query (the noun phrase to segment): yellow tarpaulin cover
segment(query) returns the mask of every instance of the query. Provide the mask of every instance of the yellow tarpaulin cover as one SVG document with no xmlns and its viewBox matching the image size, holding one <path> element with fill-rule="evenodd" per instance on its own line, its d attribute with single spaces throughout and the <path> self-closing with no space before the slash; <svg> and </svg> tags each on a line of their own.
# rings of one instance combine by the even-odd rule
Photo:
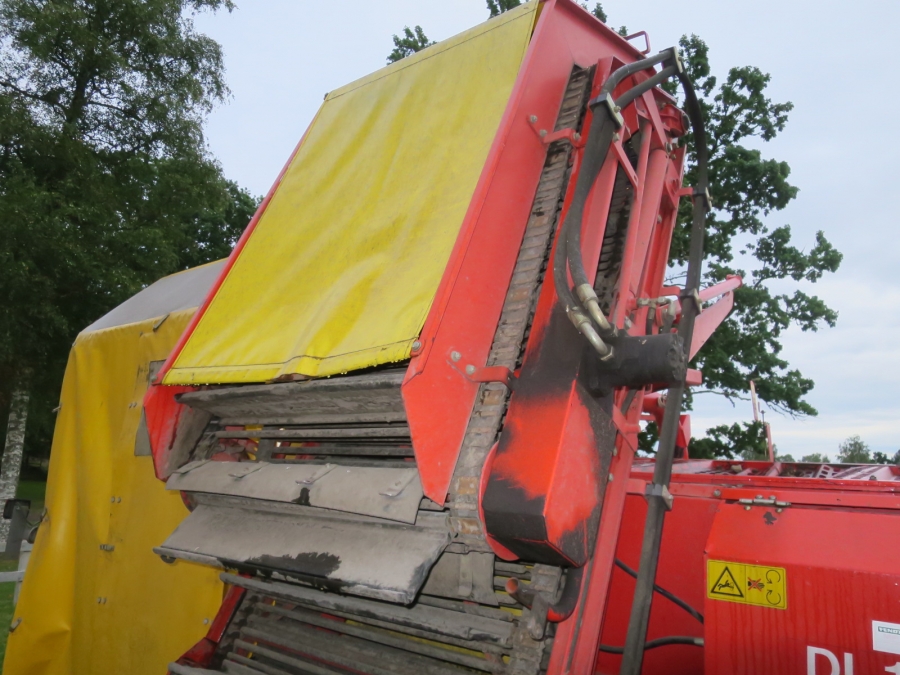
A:
<svg viewBox="0 0 900 675">
<path fill-rule="evenodd" d="M 214 569 L 182 562 L 166 565 L 152 552 L 188 514 L 177 493 L 165 492 L 164 484 L 155 478 L 150 456 L 135 456 L 135 441 L 151 362 L 165 359 L 195 309 L 170 314 L 159 326 L 156 318 L 81 334 L 72 348 L 64 380 L 51 457 L 45 519 L 40 527 L 15 613 L 3 669 L 4 675 L 161 675 L 168 665 L 204 635 L 222 600 L 223 587 Z M 100 544 L 114 546 L 112 551 L 100 550 Z"/>
<path fill-rule="evenodd" d="M 531 35 L 538 3 L 531 2 L 329 94 L 252 235 L 164 381 L 168 384 L 249 382 L 269 380 L 285 374 L 324 376 L 405 359 L 426 318 L 512 89 Z"/>
</svg>

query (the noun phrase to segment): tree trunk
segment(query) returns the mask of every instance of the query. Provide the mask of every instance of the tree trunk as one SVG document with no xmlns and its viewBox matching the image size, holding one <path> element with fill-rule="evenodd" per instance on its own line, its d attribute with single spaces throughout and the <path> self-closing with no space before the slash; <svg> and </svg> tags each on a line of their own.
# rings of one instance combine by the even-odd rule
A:
<svg viewBox="0 0 900 675">
<path fill-rule="evenodd" d="M 12 393 L 4 451 L 0 463 L 0 510 L 6 501 L 15 497 L 22 465 L 29 397 L 28 378 L 23 376 Z M 0 543 L 5 551 L 10 527 L 10 520 L 0 519 Z"/>
</svg>

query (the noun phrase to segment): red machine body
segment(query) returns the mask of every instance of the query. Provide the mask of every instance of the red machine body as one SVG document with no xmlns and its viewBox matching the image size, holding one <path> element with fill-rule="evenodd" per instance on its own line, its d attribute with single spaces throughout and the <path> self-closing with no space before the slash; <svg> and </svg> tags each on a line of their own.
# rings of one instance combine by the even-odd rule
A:
<svg viewBox="0 0 900 675">
<path fill-rule="evenodd" d="M 590 105 L 613 72 L 645 55 L 569 0 L 546 0 L 431 310 L 398 386 L 409 434 L 403 466 L 415 468 L 430 510 L 446 514 L 449 529 L 443 554 L 497 556 L 515 584 L 528 579 L 535 590 L 540 566 L 566 569 L 572 606 L 541 608 L 551 627 L 529 625 L 531 638 L 522 637 L 529 612 L 538 614 L 537 594 L 513 596 L 518 631 L 505 647 L 530 638 L 548 651 L 531 664 L 548 675 L 619 673 L 618 650 L 625 642 L 634 582 L 616 563 L 637 568 L 652 464 L 635 460 L 641 420 L 662 420 L 664 382 L 610 385 L 595 354 L 570 321 L 550 272 L 560 226 L 572 205 L 595 108 Z M 861 477 L 786 475 L 802 470 L 776 464 L 680 460 L 671 484 L 672 508 L 665 522 L 657 584 L 704 615 L 704 624 L 663 596 L 654 596 L 648 640 L 677 635 L 700 643 L 667 645 L 647 651 L 643 673 L 848 675 L 900 670 L 900 526 L 896 471 L 883 468 Z M 682 290 L 664 284 L 680 199 L 695 194 L 683 184 L 685 117 L 673 98 L 655 86 L 621 109 L 622 121 L 584 206 L 580 254 L 609 321 L 622 337 L 639 341 L 673 335 L 681 317 Z M 343 601 L 344 579 L 327 586 L 319 577 L 329 574 L 294 569 L 302 583 L 322 591 L 314 602 L 292 587 L 251 579 L 256 557 L 226 579 L 277 608 L 286 621 L 298 617 L 324 634 L 356 635 L 355 616 L 374 617 Z M 148 393 L 145 405 L 158 477 L 168 478 L 193 457 L 181 439 L 198 439 L 211 415 L 194 417 L 175 396 L 197 388 L 156 386 Z M 692 358 L 731 309 L 740 278 L 733 277 L 687 298 L 701 307 L 685 357 Z M 231 592 L 213 631 L 171 671 L 211 666 L 232 621 L 242 621 L 244 594 Z M 552 213 L 537 210 L 551 146 L 557 151 L 567 142 L 566 179 Z M 499 357 L 495 348 L 517 303 L 530 318 L 514 354 Z M 583 114 L 566 127 L 556 122 L 577 73 L 585 79 Z M 284 653 L 314 660 L 318 672 L 352 672 L 350 666 L 318 656 L 308 640 Z M 516 658 L 486 649 L 475 670 L 513 674 Z M 479 427 L 479 407 L 506 406 L 496 430 Z M 311 461 L 273 440 L 267 452 L 272 461 Z M 654 71 L 641 71 L 622 79 L 612 97 L 645 83 Z M 684 458 L 690 437 L 690 420 L 682 415 L 675 444 Z M 489 453 L 461 455 L 470 436 L 486 437 Z M 517 297 L 516 279 L 534 273 L 534 290 Z M 468 598 L 463 609 L 482 618 L 498 616 Z M 477 652 L 484 644 L 451 636 L 451 646 Z M 215 432 L 256 444 L 248 428 Z M 268 556 L 263 574 L 270 578 L 286 557 Z M 245 646 L 234 652 L 247 666 L 253 650 Z M 431 657 L 430 647 L 395 646 Z M 687 384 L 700 384 L 702 374 L 688 370 Z M 368 663 L 359 673 L 392 672 Z M 465 664 L 465 658 L 448 651 L 441 658 Z M 311 486 L 331 469 L 303 478 Z M 546 241 L 529 257 L 528 241 Z M 435 634 L 424 630 L 412 635 L 436 642 Z M 222 556 L 206 554 L 186 559 L 222 560 Z M 307 494 L 292 505 L 311 507 Z M 427 607 L 450 607 L 432 599 Z M 241 242 L 251 235 L 258 213 Z"/>
<path fill-rule="evenodd" d="M 654 597 L 648 640 L 674 635 L 704 638 L 704 648 L 674 644 L 646 652 L 643 672 L 673 675 L 698 673 L 844 675 L 893 672 L 900 660 L 900 646 L 892 637 L 900 622 L 900 478 L 897 467 L 804 465 L 763 462 L 687 460 L 677 462 L 670 489 L 675 499 L 666 520 L 656 583 L 703 613 L 703 625 L 662 595 Z M 630 479 L 616 557 L 636 569 L 646 506 L 644 492 L 653 464 L 643 460 L 636 464 Z M 635 580 L 617 567 L 613 576 L 601 642 L 606 645 L 623 645 Z M 755 566 L 760 573 L 747 576 L 741 588 L 717 588 L 725 567 L 737 579 L 741 565 Z M 619 672 L 621 656 L 600 652 L 595 672 L 612 675 Z M 783 579 L 766 580 L 766 569 L 783 571 Z M 765 598 L 768 590 L 785 596 Z"/>
</svg>

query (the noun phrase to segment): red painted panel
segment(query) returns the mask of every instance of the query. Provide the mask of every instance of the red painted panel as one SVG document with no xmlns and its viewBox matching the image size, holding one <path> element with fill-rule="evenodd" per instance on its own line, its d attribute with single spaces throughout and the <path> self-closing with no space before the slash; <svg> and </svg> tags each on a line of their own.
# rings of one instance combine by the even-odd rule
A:
<svg viewBox="0 0 900 675">
<path fill-rule="evenodd" d="M 547 150 L 527 120 L 531 114 L 548 121 L 555 120 L 573 64 L 589 67 L 608 55 L 630 62 L 641 55 L 637 50 L 570 0 L 550 0 L 545 3 L 517 81 L 421 336 L 422 349 L 412 360 L 402 389 L 424 492 L 432 501 L 444 502 L 478 387 L 460 372 L 467 365 L 485 365 Z M 452 351 L 461 354 L 458 363 L 451 359 Z"/>
<path fill-rule="evenodd" d="M 673 510 L 667 514 L 663 534 L 657 578 L 657 584 L 674 594 L 699 611 L 703 613 L 705 593 L 703 570 L 705 545 L 717 510 L 718 500 L 697 498 L 680 498 L 675 500 Z M 614 569 L 600 644 L 615 646 L 624 646 L 635 584 L 635 580 L 619 568 Z M 674 645 L 647 651 L 642 672 L 646 675 L 695 675 L 703 672 L 703 649 L 685 645 Z M 654 595 L 647 640 L 673 635 L 704 637 L 704 626 L 679 607 L 660 595 Z M 637 571 L 647 507 L 643 496 L 628 495 L 615 556 Z M 621 656 L 600 652 L 597 661 L 597 673 L 613 675 L 620 671 Z"/>
<path fill-rule="evenodd" d="M 805 673 L 809 675 L 861 675 L 890 672 L 900 664 L 900 648 L 893 653 L 873 649 L 873 621 L 888 622 L 900 626 L 900 514 L 859 509 L 789 507 L 778 513 L 771 507 L 722 504 L 714 523 L 707 548 L 708 559 L 783 567 L 786 571 L 788 605 L 785 610 L 706 599 L 706 674 L 711 675 L 772 675 Z M 824 650 L 832 654 L 839 669 L 835 670 Z"/>
</svg>

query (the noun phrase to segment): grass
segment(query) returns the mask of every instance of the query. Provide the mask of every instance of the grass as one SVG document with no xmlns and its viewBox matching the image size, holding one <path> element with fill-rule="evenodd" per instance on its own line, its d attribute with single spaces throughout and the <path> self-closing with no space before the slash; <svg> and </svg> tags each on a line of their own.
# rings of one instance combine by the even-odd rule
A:
<svg viewBox="0 0 900 675">
<path fill-rule="evenodd" d="M 15 587 L 15 582 L 0 583 L 0 673 L 2 673 L 2 665 L 5 654 L 8 633 L 6 629 L 12 622 L 15 608 L 13 600 Z M 35 521 L 43 511 L 46 482 L 40 481 L 21 481 L 17 489 L 17 498 L 31 500 L 30 520 Z M 0 558 L 0 572 L 15 571 L 18 567 L 18 561 Z"/>
</svg>

